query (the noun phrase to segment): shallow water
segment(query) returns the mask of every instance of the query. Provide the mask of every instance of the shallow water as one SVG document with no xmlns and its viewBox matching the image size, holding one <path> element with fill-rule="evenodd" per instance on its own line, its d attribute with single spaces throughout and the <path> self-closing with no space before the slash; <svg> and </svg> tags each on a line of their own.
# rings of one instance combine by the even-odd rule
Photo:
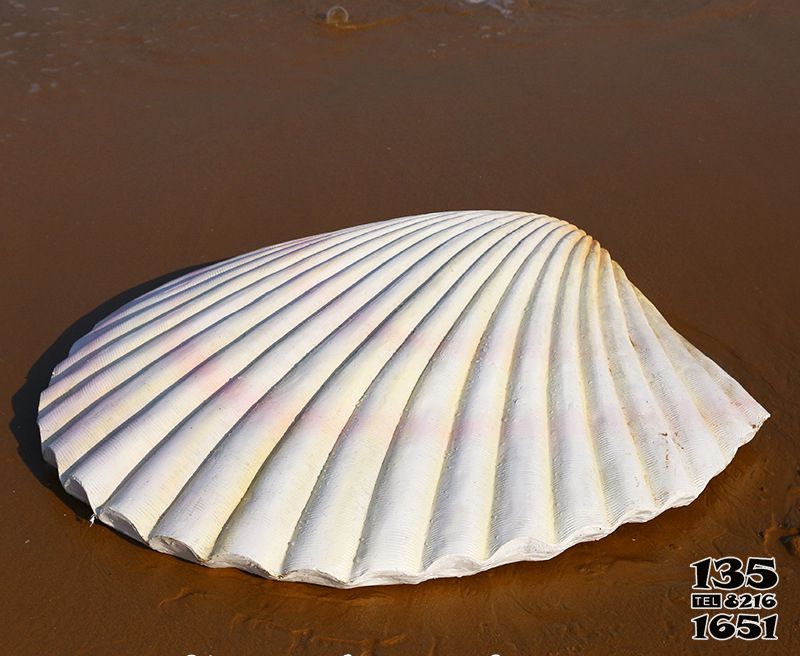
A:
<svg viewBox="0 0 800 656">
<path fill-rule="evenodd" d="M 797 154 L 800 150 L 800 12 L 792 1 L 494 3 L 342 2 L 349 20 L 335 28 L 323 20 L 331 4 L 312 2 L 3 2 L 0 8 L 0 205 L 3 314 L 0 365 L 6 433 L 1 441 L 3 558 L 0 644 L 14 654 L 437 654 L 605 654 L 622 644 L 632 652 L 683 654 L 707 649 L 690 641 L 690 561 L 709 555 L 775 555 L 780 573 L 778 643 L 757 645 L 759 652 L 781 654 L 800 643 L 797 537 L 800 532 L 800 364 L 797 244 L 800 240 Z M 598 238 L 675 327 L 740 381 L 774 416 L 694 504 L 573 549 L 549 562 L 512 565 L 466 579 L 347 591 L 264 581 L 239 572 L 208 570 L 144 549 L 102 526 L 89 527 L 86 509 L 63 493 L 53 471 L 40 460 L 35 414 L 38 394 L 72 342 L 115 307 L 169 273 L 302 235 L 405 214 L 456 208 L 510 208 L 545 212 L 574 222 Z M 731 641 L 725 651 L 742 654 L 749 645 Z"/>
<path fill-rule="evenodd" d="M 444 2 L 420 2 L 413 0 L 352 0 L 340 4 L 311 0 L 277 3 L 199 0 L 189 3 L 159 3 L 136 0 L 61 2 L 54 0 L 3 0 L 0 16 L 0 62 L 9 81 L 7 93 L 54 94 L 56 90 L 88 93 L 87 85 L 105 73 L 121 76 L 143 74 L 171 80 L 193 74 L 225 74 L 231 68 L 279 60 L 299 65 L 327 54 L 323 45 L 345 48 L 360 47 L 352 42 L 334 41 L 344 33 L 369 30 L 400 48 L 405 55 L 441 55 L 468 50 L 487 40 L 508 47 L 528 47 L 543 37 L 567 28 L 661 29 L 738 17 L 752 18 L 766 9 L 762 0 L 679 0 L 672 3 L 588 0 L 562 0 L 555 2 L 499 0 L 448 0 Z"/>
</svg>

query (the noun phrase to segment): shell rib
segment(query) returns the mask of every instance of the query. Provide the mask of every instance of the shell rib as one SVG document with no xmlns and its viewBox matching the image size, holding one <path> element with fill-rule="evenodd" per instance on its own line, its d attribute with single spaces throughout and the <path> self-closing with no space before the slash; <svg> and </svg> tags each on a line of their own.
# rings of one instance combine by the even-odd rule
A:
<svg viewBox="0 0 800 656">
<path fill-rule="evenodd" d="M 595 240 L 571 224 L 550 217 L 519 212 L 470 211 L 429 214 L 370 224 L 269 247 L 187 274 L 123 306 L 76 343 L 40 397 L 39 419 L 44 457 L 56 466 L 65 489 L 90 505 L 100 520 L 153 548 L 214 567 L 236 567 L 268 577 L 347 587 L 471 574 L 512 561 L 549 559 L 577 542 L 602 538 L 624 522 L 645 521 L 666 509 L 692 502 L 769 415 L 741 386 L 673 330 Z"/>
</svg>

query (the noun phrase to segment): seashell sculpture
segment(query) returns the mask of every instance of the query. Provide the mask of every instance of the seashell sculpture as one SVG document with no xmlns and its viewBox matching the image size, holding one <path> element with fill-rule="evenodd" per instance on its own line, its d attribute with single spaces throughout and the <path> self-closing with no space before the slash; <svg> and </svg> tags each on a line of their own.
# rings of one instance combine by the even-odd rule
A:
<svg viewBox="0 0 800 656">
<path fill-rule="evenodd" d="M 88 503 L 101 521 L 155 549 L 214 567 L 235 567 L 267 577 L 343 587 L 416 582 L 435 577 L 467 575 L 510 562 L 551 558 L 577 542 L 602 538 L 624 522 L 643 522 L 671 507 L 689 504 L 755 433 L 769 414 L 732 378 L 675 332 L 596 242 L 573 225 L 551 217 L 520 212 L 466 211 L 428 214 L 370 224 L 272 246 L 187 274 L 123 306 L 76 343 L 41 396 L 39 419 L 44 457 L 57 468 L 66 491 Z"/>
</svg>

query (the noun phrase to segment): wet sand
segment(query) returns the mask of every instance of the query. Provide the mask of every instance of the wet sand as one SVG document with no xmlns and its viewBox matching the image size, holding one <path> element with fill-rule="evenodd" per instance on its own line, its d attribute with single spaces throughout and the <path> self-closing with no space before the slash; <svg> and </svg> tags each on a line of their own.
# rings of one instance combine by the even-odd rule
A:
<svg viewBox="0 0 800 656">
<path fill-rule="evenodd" d="M 800 223 L 800 11 L 792 1 L 676 2 L 665 10 L 577 1 L 514 8 L 511 14 L 441 2 L 420 10 L 415 2 L 352 3 L 351 23 L 339 30 L 318 23 L 325 3 L 196 2 L 190 9 L 128 1 L 21 2 L 0 7 L 0 203 L 3 319 L 0 353 L 4 439 L 0 440 L 0 516 L 3 522 L 0 645 L 9 654 L 417 655 L 481 654 L 740 653 L 790 654 L 800 646 L 800 309 Z M 463 579 L 346 591 L 264 580 L 236 571 L 206 569 L 151 551 L 100 525 L 88 526 L 88 509 L 62 491 L 54 471 L 41 460 L 35 417 L 38 395 L 72 342 L 115 307 L 188 268 L 288 239 L 389 217 L 460 207 L 540 211 L 572 221 L 597 238 L 677 329 L 742 383 L 773 417 L 696 502 L 640 525 L 626 525 L 603 541 L 578 545 L 552 561 L 511 565 Z M 778 643 L 701 644 L 690 641 L 691 561 L 715 555 L 775 556 L 780 574 Z"/>
</svg>

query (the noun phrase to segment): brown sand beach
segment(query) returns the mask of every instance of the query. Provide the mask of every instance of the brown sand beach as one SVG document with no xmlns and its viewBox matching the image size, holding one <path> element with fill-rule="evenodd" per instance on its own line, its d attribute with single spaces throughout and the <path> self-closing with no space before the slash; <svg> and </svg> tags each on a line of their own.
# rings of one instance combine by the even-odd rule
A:
<svg viewBox="0 0 800 656">
<path fill-rule="evenodd" d="M 0 648 L 6 654 L 266 655 L 428 655 L 797 653 L 800 648 L 800 260 L 800 7 L 790 0 L 682 0 L 672 3 L 562 1 L 554 2 L 345 2 L 347 22 L 324 24 L 328 4 L 313 1 L 276 3 L 4 0 L 0 10 L 0 228 L 2 307 L 0 357 L 4 435 L 0 441 L 2 544 Z M 627 524 L 602 541 L 577 545 L 551 561 L 508 565 L 472 577 L 349 590 L 265 580 L 237 571 L 207 569 L 150 550 L 99 524 L 89 526 L 89 508 L 66 494 L 40 453 L 36 414 L 39 394 L 71 344 L 116 307 L 186 270 L 280 241 L 385 218 L 458 208 L 516 209 L 547 213 L 575 223 L 598 239 L 675 328 L 740 382 L 773 416 L 695 502 L 642 524 Z M 725 555 L 775 557 L 780 576 L 777 642 L 692 642 L 691 561 Z"/>
</svg>

